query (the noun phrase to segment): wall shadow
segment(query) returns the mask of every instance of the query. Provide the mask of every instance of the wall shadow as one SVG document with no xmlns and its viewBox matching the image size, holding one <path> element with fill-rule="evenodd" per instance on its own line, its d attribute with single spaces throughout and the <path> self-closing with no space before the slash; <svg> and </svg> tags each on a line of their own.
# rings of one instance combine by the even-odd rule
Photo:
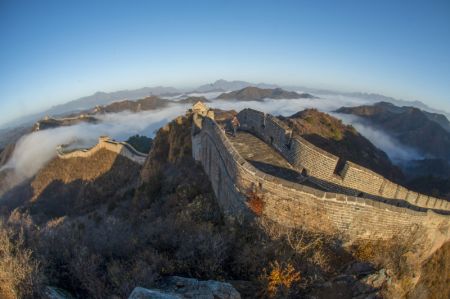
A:
<svg viewBox="0 0 450 299">
<path fill-rule="evenodd" d="M 53 218 L 86 214 L 96 209 L 99 205 L 123 199 L 127 196 L 127 192 L 136 186 L 142 166 L 124 157 L 117 155 L 109 170 L 91 180 L 75 179 L 67 184 L 60 178 L 56 177 L 51 179 L 40 192 L 39 194 L 34 194 L 31 179 L 24 185 L 18 186 L 3 196 L 2 209 L 6 215 L 12 212 L 15 208 L 20 207 L 24 212 L 28 212 L 33 219 L 38 224 L 42 224 Z M 80 163 L 89 163 L 93 161 L 87 159 L 85 160 L 79 159 Z M 87 164 L 86 167 L 95 167 L 95 165 L 91 166 Z"/>
</svg>

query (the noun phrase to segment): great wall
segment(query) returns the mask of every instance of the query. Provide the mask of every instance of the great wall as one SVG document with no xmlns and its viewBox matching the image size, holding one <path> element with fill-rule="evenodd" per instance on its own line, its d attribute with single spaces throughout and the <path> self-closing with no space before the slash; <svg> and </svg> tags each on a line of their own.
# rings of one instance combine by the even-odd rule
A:
<svg viewBox="0 0 450 299">
<path fill-rule="evenodd" d="M 86 158 L 91 156 L 100 150 L 105 149 L 111 151 L 127 158 L 141 165 L 144 165 L 147 155 L 136 150 L 129 144 L 125 142 L 119 142 L 111 140 L 108 136 L 103 136 L 99 138 L 99 142 L 93 147 L 88 149 L 80 149 L 66 152 L 62 146 L 58 146 L 57 150 L 57 154 L 59 158 L 63 159 L 78 158 Z"/>
<path fill-rule="evenodd" d="M 226 133 L 223 126 L 214 120 L 214 112 L 200 102 L 193 106 L 194 120 L 192 131 L 192 146 L 193 156 L 203 167 L 209 177 L 220 206 L 228 217 L 240 219 L 248 215 L 247 198 L 249 191 L 258 192 L 264 203 L 263 215 L 281 225 L 291 227 L 308 226 L 320 230 L 332 231 L 352 239 L 365 238 L 373 238 L 388 239 L 401 233 L 410 232 L 412 228 L 423 227 L 427 232 L 428 242 L 435 245 L 435 240 L 450 240 L 450 207 L 449 202 L 409 191 L 402 187 L 365 168 L 347 161 L 341 171 L 335 171 L 339 158 L 318 148 L 292 132 L 273 116 L 255 110 L 245 109 L 238 113 L 242 134 L 248 135 L 233 137 Z M 284 159 L 278 166 L 268 165 L 265 159 L 255 164 L 255 157 L 264 145 L 268 152 L 260 155 L 264 159 L 269 155 L 279 155 L 278 161 Z M 276 168 L 285 173 L 293 172 L 298 175 L 297 181 L 277 176 L 276 172 L 262 171 L 265 167 L 270 170 Z"/>
<path fill-rule="evenodd" d="M 433 209 L 450 211 L 450 202 L 408 190 L 401 186 L 392 182 L 373 171 L 351 162 L 339 163 L 339 157 L 333 155 L 312 144 L 303 138 L 293 134 L 292 130 L 288 128 L 273 116 L 251 109 L 245 109 L 238 114 L 243 129 L 251 132 L 276 148 L 291 165 L 307 176 L 309 180 L 329 191 L 367 197 L 378 197 L 406 201 L 412 205 Z M 339 171 L 337 165 L 341 166 Z"/>
<path fill-rule="evenodd" d="M 226 133 L 224 125 L 215 121 L 214 111 L 200 102 L 193 106 L 192 155 L 203 167 L 209 177 L 220 206 L 227 218 L 241 220 L 249 215 L 247 198 L 250 191 L 260 195 L 264 203 L 263 215 L 277 223 L 289 227 L 308 226 L 312 228 L 355 238 L 377 238 L 386 239 L 419 226 L 428 230 L 428 235 L 443 240 L 450 240 L 450 203 L 445 200 L 431 197 L 411 191 L 386 179 L 377 173 L 349 161 L 341 164 L 340 172 L 336 170 L 339 158 L 317 147 L 294 133 L 274 116 L 250 109 L 244 109 L 237 114 L 241 126 L 239 136 L 233 137 Z M 116 142 L 107 137 L 100 137 L 98 144 L 91 148 L 66 152 L 61 146 L 56 150 L 60 159 L 67 159 L 79 157 L 86 158 L 103 149 L 117 153 L 141 165 L 145 163 L 147 156 L 137 151 L 130 145 L 124 142 Z"/>
</svg>

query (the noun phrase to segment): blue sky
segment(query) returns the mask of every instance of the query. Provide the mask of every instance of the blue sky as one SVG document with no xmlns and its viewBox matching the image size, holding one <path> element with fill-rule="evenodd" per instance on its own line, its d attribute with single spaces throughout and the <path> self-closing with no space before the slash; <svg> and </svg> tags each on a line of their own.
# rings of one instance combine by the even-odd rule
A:
<svg viewBox="0 0 450 299">
<path fill-rule="evenodd" d="M 292 84 L 349 91 L 375 92 L 409 100 L 420 100 L 436 108 L 450 110 L 450 1 L 197 1 L 40 1 L 0 0 L 0 124 L 20 115 L 30 113 L 98 91 L 110 91 L 160 85 L 180 87 L 190 87 L 224 78 L 282 84 Z"/>
</svg>

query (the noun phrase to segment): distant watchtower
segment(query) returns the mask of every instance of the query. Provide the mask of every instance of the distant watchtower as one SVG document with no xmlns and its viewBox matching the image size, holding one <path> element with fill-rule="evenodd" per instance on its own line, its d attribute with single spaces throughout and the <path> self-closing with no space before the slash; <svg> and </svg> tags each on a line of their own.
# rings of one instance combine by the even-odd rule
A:
<svg viewBox="0 0 450 299">
<path fill-rule="evenodd" d="M 194 113 L 193 120 L 196 127 L 200 129 L 202 126 L 202 120 L 205 116 L 209 118 L 214 119 L 214 111 L 202 102 L 200 101 L 199 101 L 193 105 L 192 108 L 192 112 Z"/>
<path fill-rule="evenodd" d="M 214 111 L 212 110 L 206 105 L 203 102 L 199 101 L 197 103 L 193 105 L 192 109 L 194 113 L 198 114 L 205 117 L 206 116 L 211 118 L 214 119 Z"/>
</svg>

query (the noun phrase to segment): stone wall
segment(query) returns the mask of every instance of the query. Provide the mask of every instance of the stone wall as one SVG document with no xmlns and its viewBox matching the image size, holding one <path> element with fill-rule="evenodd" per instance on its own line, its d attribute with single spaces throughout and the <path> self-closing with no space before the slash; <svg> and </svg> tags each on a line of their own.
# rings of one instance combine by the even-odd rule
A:
<svg viewBox="0 0 450 299">
<path fill-rule="evenodd" d="M 265 206 L 263 214 L 267 217 L 282 225 L 290 227 L 305 226 L 324 231 L 337 233 L 353 238 L 390 238 L 414 226 L 420 226 L 425 227 L 448 239 L 449 216 L 438 214 L 430 210 L 413 206 L 404 200 L 402 206 L 391 205 L 389 200 L 380 201 L 328 192 L 324 192 L 299 184 L 294 183 L 263 173 L 244 160 L 234 148 L 220 127 L 212 119 L 204 117 L 201 130 L 193 130 L 193 157 L 202 164 L 204 169 L 209 176 L 220 206 L 227 215 L 240 218 L 245 216 L 248 211 L 246 207 L 246 194 L 251 190 L 256 190 L 263 199 Z"/>
<path fill-rule="evenodd" d="M 77 157 L 86 158 L 91 156 L 100 150 L 105 149 L 114 152 L 127 158 L 141 165 L 144 165 L 147 155 L 139 152 L 135 149 L 129 144 L 125 142 L 117 142 L 112 140 L 108 137 L 100 137 L 98 143 L 93 147 L 89 149 L 85 149 L 77 150 L 71 152 L 65 153 L 61 147 L 57 147 L 57 153 L 60 159 L 66 159 L 75 158 Z"/>
<path fill-rule="evenodd" d="M 238 116 L 242 129 L 250 131 L 277 149 L 295 168 L 311 177 L 312 180 L 317 179 L 317 183 L 323 185 L 335 192 L 341 192 L 341 187 L 354 191 L 353 195 L 357 195 L 361 193 L 379 197 L 388 198 L 407 201 L 410 204 L 426 208 L 436 209 L 450 211 L 450 202 L 444 200 L 421 194 L 416 193 L 390 181 L 382 176 L 368 169 L 349 161 L 345 162 L 344 167 L 339 171 L 336 170 L 340 158 L 315 146 L 300 136 L 292 136 L 292 130 L 286 126 L 273 116 L 251 109 L 245 109 L 238 113 Z"/>
</svg>

